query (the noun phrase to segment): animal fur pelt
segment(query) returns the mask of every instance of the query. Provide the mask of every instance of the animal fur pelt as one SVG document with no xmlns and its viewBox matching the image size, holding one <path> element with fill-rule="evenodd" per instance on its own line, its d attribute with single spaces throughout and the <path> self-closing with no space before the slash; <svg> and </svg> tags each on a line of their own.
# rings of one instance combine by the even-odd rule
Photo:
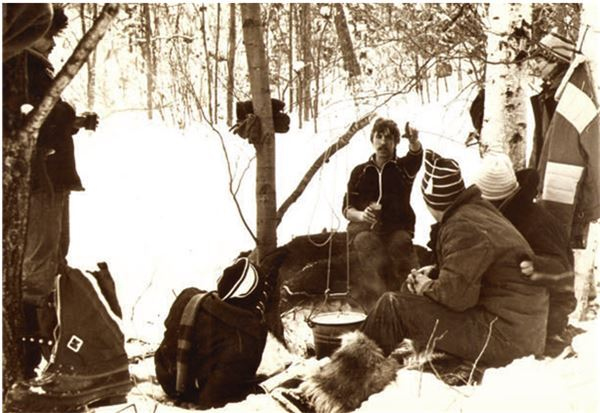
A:
<svg viewBox="0 0 600 413">
<path fill-rule="evenodd" d="M 373 394 L 381 391 L 395 378 L 397 372 L 401 366 L 395 357 L 384 357 L 382 350 L 370 339 L 361 332 L 352 332 L 341 336 L 342 346 L 331 356 L 331 361 L 323 366 L 303 383 L 299 388 L 315 409 L 316 413 L 340 413 L 354 410 Z"/>
</svg>

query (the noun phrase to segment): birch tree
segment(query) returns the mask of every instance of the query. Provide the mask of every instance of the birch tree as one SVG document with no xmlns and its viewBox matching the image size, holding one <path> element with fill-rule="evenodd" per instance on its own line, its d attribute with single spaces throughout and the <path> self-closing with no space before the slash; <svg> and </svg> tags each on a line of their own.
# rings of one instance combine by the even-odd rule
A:
<svg viewBox="0 0 600 413">
<path fill-rule="evenodd" d="M 488 11 L 487 44 L 486 48 L 487 54 L 485 85 L 485 104 L 482 131 L 482 142 L 484 151 L 493 151 L 507 153 L 510 157 L 516 170 L 525 168 L 525 135 L 527 126 L 526 117 L 527 105 L 525 89 L 526 81 L 526 69 L 524 61 L 520 60 L 520 51 L 524 49 L 527 41 L 526 30 L 526 22 L 531 21 L 531 4 L 490 3 Z"/>
<path fill-rule="evenodd" d="M 352 84 L 352 80 L 360 76 L 361 72 L 360 68 L 353 46 L 344 11 L 343 4 L 339 3 L 333 5 L 335 10 L 334 17 L 334 21 L 345 68 L 348 72 L 350 84 Z"/>
<path fill-rule="evenodd" d="M 233 105 L 235 81 L 235 61 L 236 39 L 236 3 L 230 3 L 229 8 L 229 24 L 228 43 L 227 66 L 228 73 L 227 80 L 227 125 L 230 126 L 233 124 Z"/>
<path fill-rule="evenodd" d="M 275 145 L 271 103 L 268 65 L 263 36 L 263 27 L 260 14 L 260 4 L 254 3 L 249 4 L 243 3 L 241 7 L 243 34 L 243 39 L 246 50 L 251 92 L 254 112 L 260 120 L 262 127 L 262 135 L 255 144 L 257 165 L 256 182 L 257 226 L 257 248 L 259 259 L 277 247 L 276 229 L 277 225 L 276 216 L 275 167 Z"/>
<path fill-rule="evenodd" d="M 146 63 L 146 80 L 147 112 L 148 119 L 153 119 L 153 101 L 154 79 L 154 68 L 152 38 L 152 30 L 150 10 L 150 5 L 146 3 L 142 5 L 141 16 L 142 25 L 144 33 L 144 39 L 142 48 Z"/>
<path fill-rule="evenodd" d="M 600 99 L 600 51 L 598 45 L 600 45 L 600 23 L 598 19 L 600 15 L 600 7 L 597 2 L 584 2 L 581 14 L 581 26 L 579 32 L 579 40 L 578 44 L 582 53 L 588 59 L 590 68 L 594 82 L 595 87 L 596 99 Z"/>
</svg>

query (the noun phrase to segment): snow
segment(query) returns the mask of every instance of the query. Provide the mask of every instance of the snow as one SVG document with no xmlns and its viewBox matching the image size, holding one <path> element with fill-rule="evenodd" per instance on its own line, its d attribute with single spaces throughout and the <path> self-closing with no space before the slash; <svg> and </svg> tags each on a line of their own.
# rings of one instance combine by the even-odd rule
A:
<svg viewBox="0 0 600 413">
<path fill-rule="evenodd" d="M 229 194 L 227 171 L 218 135 L 204 123 L 180 130 L 156 120 L 148 121 L 142 112 L 120 112 L 101 119 L 96 133 L 82 131 L 75 137 L 77 164 L 86 191 L 71 194 L 71 246 L 68 258 L 71 266 L 93 270 L 97 261 L 107 261 L 113 274 L 124 313 L 124 325 L 129 355 L 155 350 L 162 337 L 164 319 L 177 293 L 189 285 L 214 290 L 217 276 L 241 251 L 253 249 L 252 239 L 244 228 Z M 359 412 L 409 411 L 414 412 L 598 412 L 598 321 L 577 323 L 588 332 L 575 338 L 576 357 L 565 359 L 521 359 L 504 368 L 487 371 L 482 385 L 475 387 L 450 387 L 430 374 L 401 370 L 396 380 L 380 393 L 374 395 L 359 408 Z M 367 127 L 321 168 L 300 199 L 289 210 L 278 230 L 279 245 L 296 235 L 319 232 L 324 228 L 344 231 L 346 223 L 341 214 L 342 196 L 351 168 L 371 154 Z M 393 118 L 402 126 L 406 120 L 419 130 L 424 146 L 459 161 L 467 186 L 471 183 L 479 161 L 476 147 L 464 148 L 464 140 L 470 127 L 467 110 L 470 96 L 463 94 L 459 98 L 427 105 L 402 97 L 379 109 L 379 115 Z M 364 114 L 350 103 L 342 102 L 324 108 L 325 117 L 319 120 L 319 134 L 314 134 L 311 122 L 299 130 L 293 115 L 290 133 L 276 136 L 278 206 L 288 196 L 317 156 L 343 133 L 352 122 Z M 174 412 L 187 411 L 168 402 L 154 378 L 153 360 L 150 356 L 130 367 L 137 384 L 130 393 L 128 404 L 98 408 L 98 413 L 137 412 Z M 225 142 L 237 181 L 248 164 L 252 162 L 240 186 L 238 197 L 248 223 L 253 229 L 255 220 L 253 147 L 219 124 L 218 128 Z M 280 370 L 287 363 L 300 361 L 311 341 L 311 330 L 304 321 L 305 314 L 289 313 L 287 334 L 292 340 L 291 354 L 270 337 L 260 370 L 268 374 Z M 212 411 L 227 412 L 282 411 L 279 405 L 267 395 L 255 395 Z M 432 222 L 415 183 L 411 200 L 417 216 L 416 244 L 425 245 Z M 407 143 L 402 141 L 398 153 L 407 151 Z M 420 182 L 422 170 L 415 181 Z"/>
</svg>

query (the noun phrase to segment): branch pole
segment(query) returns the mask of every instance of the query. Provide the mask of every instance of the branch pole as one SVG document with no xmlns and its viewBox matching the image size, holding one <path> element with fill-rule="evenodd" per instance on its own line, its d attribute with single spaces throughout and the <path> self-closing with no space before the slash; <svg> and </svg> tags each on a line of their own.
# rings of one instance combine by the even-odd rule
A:
<svg viewBox="0 0 600 413">
<path fill-rule="evenodd" d="M 338 151 L 347 145 L 356 133 L 369 124 L 376 115 L 376 113 L 371 112 L 353 123 L 350 127 L 343 135 L 339 137 L 337 141 L 325 150 L 313 163 L 290 196 L 286 199 L 277 211 L 277 225 L 279 225 L 284 215 L 292 204 L 297 201 L 321 166 L 326 162 Z"/>
</svg>

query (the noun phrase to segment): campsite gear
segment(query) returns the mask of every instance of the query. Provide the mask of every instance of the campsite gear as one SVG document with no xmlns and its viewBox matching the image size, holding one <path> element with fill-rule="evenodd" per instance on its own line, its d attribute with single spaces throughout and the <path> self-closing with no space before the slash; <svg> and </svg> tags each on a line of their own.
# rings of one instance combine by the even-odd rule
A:
<svg viewBox="0 0 600 413">
<path fill-rule="evenodd" d="M 330 265 L 328 266 L 327 273 L 327 280 L 323 303 L 318 308 L 317 314 L 315 314 L 315 306 L 305 321 L 312 329 L 316 355 L 318 359 L 331 355 L 336 348 L 338 348 L 341 342 L 339 338 L 344 333 L 355 330 L 361 326 L 366 317 L 366 312 L 360 303 L 353 299 L 350 294 L 350 273 L 348 268 L 346 272 L 346 288 L 344 292 L 336 293 L 331 293 L 330 285 L 331 277 Z M 356 303 L 363 312 L 358 312 L 354 310 L 344 310 L 341 303 L 338 312 L 331 312 L 321 311 L 326 308 L 329 297 L 345 300 L 347 304 Z M 332 242 L 330 238 L 329 243 L 329 254 L 331 255 Z M 331 256 L 329 256 L 329 262 L 331 262 Z"/>
<path fill-rule="evenodd" d="M 255 374 L 261 360 L 266 341 L 267 329 L 260 312 L 239 307 L 222 300 L 216 292 L 207 292 L 191 287 L 183 290 L 176 298 L 165 321 L 165 331 L 163 339 L 155 354 L 156 378 L 168 396 L 179 401 L 190 402 L 202 408 L 219 407 L 227 403 L 241 400 L 257 388 Z"/>
<path fill-rule="evenodd" d="M 278 402 L 280 406 L 290 413 L 317 413 L 312 405 L 306 398 L 301 391 L 295 388 L 283 388 L 281 389 L 276 389 L 271 395 L 272 398 Z"/>
<path fill-rule="evenodd" d="M 66 268 L 63 274 L 59 274 L 56 279 L 56 307 L 57 321 L 56 338 L 48 364 L 39 378 L 17 383 L 7 392 L 5 408 L 7 412 L 39 413 L 81 411 L 87 406 L 97 403 L 110 404 L 123 403 L 132 386 L 128 369 L 128 359 L 124 347 L 124 336 L 120 328 L 120 320 L 110 308 L 95 279 L 76 269 Z"/>
<path fill-rule="evenodd" d="M 345 333 L 353 331 L 360 328 L 366 318 L 366 314 L 362 312 L 340 310 L 336 312 L 322 312 L 309 318 L 307 322 L 311 328 L 313 333 L 315 349 L 317 358 L 328 357 L 340 346 L 341 342 L 340 336 Z"/>
<path fill-rule="evenodd" d="M 250 143 L 254 144 L 260 141 L 262 134 L 262 125 L 259 117 L 254 114 L 252 101 L 236 102 L 236 111 L 237 121 L 229 130 L 245 139 L 248 139 Z M 283 112 L 286 103 L 279 100 L 271 98 L 272 110 L 272 115 L 274 130 L 275 133 L 286 133 L 289 131 L 290 119 L 288 115 Z"/>
<path fill-rule="evenodd" d="M 259 273 L 257 269 L 247 257 L 240 257 L 234 261 L 234 263 L 223 271 L 217 282 L 217 291 L 221 299 L 231 304 L 251 311 L 255 310 L 264 315 L 264 303 L 266 299 L 265 281 L 264 277 L 259 277 Z"/>
<path fill-rule="evenodd" d="M 280 100 L 272 98 L 271 100 L 273 124 L 275 133 L 285 133 L 289 131 L 290 119 L 288 115 L 284 113 L 285 103 Z M 249 115 L 253 115 L 254 111 L 252 101 L 236 102 L 236 111 L 237 123 L 239 124 L 245 120 Z"/>
<path fill-rule="evenodd" d="M 367 399 L 373 394 L 382 391 L 389 383 L 395 379 L 397 371 L 401 367 L 395 357 L 385 357 L 381 349 L 374 342 L 361 332 L 354 332 L 343 335 L 341 347 L 333 353 L 330 361 L 306 379 L 299 389 L 317 413 L 338 413 L 354 411 Z"/>
</svg>

